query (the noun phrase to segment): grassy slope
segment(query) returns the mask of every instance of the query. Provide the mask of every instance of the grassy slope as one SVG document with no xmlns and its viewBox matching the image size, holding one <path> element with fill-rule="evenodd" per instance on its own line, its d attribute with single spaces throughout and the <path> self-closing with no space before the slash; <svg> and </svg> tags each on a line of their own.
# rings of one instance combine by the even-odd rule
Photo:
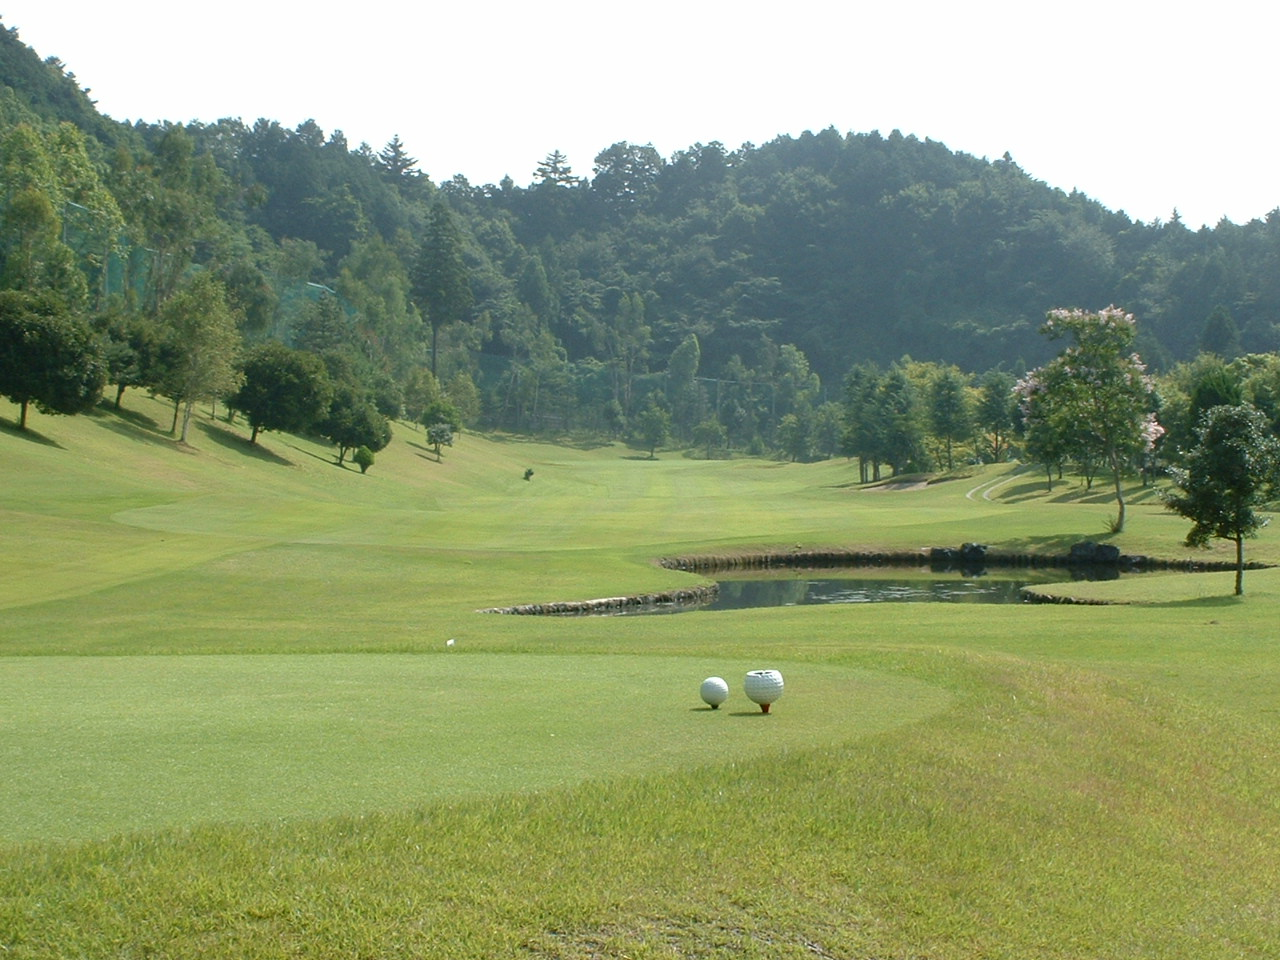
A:
<svg viewBox="0 0 1280 960">
<path fill-rule="evenodd" d="M 1230 578 L 1163 577 L 1087 588 L 1141 604 L 1116 607 L 883 606 L 844 611 L 802 608 L 601 621 L 480 616 L 477 607 L 654 590 L 696 580 L 652 565 L 656 555 L 801 545 L 910 548 L 975 540 L 1010 549 L 1060 550 L 1077 539 L 1105 539 L 1106 497 L 995 470 L 916 491 L 870 493 L 853 488 L 849 466 L 635 459 L 622 448 L 583 450 L 464 436 L 438 465 L 415 432 L 404 428 L 367 476 L 333 467 L 323 447 L 273 434 L 254 452 L 235 431 L 203 421 L 188 451 L 159 436 L 166 409 L 131 395 L 126 417 L 33 418 L 34 437 L 0 428 L 0 613 L 0 743 L 8 778 L 9 847 L 0 849 L 0 947 L 8 956 L 835 956 L 1026 957 L 1268 956 L 1280 930 L 1275 692 L 1280 673 L 1273 637 L 1280 577 L 1251 572 L 1244 603 L 1228 597 Z M 720 671 L 733 683 L 748 663 L 784 664 L 791 694 L 763 724 L 724 713 L 713 737 L 689 698 L 701 676 Z M 1124 551 L 1178 556 L 1185 526 L 1137 490 Z M 1250 545 L 1255 558 L 1280 559 L 1274 534 Z"/>
</svg>

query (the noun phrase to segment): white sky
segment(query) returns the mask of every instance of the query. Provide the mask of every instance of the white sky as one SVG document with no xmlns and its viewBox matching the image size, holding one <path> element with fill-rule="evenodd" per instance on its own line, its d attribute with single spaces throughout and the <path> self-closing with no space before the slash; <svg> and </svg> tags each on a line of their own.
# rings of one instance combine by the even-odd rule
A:
<svg viewBox="0 0 1280 960">
<path fill-rule="evenodd" d="M 43 57 L 58 56 L 105 113 L 118 120 L 273 119 L 292 129 L 307 118 L 378 150 L 396 133 L 436 183 L 461 173 L 474 184 L 495 183 L 506 174 L 525 186 L 541 158 L 559 148 L 579 175 L 590 175 L 595 154 L 619 140 L 653 144 L 664 157 L 699 142 L 720 141 L 730 148 L 832 126 L 842 133 L 898 129 L 980 157 L 997 158 L 1007 150 L 1027 173 L 1063 190 L 1076 189 L 1139 220 L 1168 219 L 1175 207 L 1191 228 L 1226 218 L 1241 224 L 1280 206 L 1280 127 L 1275 114 L 1277 6 L 1257 0 L 1199 4 L 1118 0 L 947 2 L 800 0 L 770 4 L 700 0 L 581 4 L 399 0 L 187 3 L 182 0 L 0 0 L 0 20 Z"/>
</svg>

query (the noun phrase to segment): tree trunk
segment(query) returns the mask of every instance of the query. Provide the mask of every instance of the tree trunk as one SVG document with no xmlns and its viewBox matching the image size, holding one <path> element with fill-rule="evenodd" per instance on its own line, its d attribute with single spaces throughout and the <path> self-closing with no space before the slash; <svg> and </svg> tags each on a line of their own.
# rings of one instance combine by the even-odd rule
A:
<svg viewBox="0 0 1280 960">
<path fill-rule="evenodd" d="M 174 408 L 173 419 L 170 431 L 171 435 L 175 435 L 177 433 L 179 413 L 181 404 L 180 400 L 175 399 L 174 404 Z"/>
<path fill-rule="evenodd" d="M 1242 596 L 1244 592 L 1243 587 L 1244 562 L 1243 545 L 1243 535 L 1238 535 L 1234 538 L 1236 545 L 1236 564 L 1235 595 Z"/>
<path fill-rule="evenodd" d="M 252 428 L 250 443 L 252 445 L 256 444 L 256 440 L 258 436 L 260 428 L 258 425 L 254 425 Z"/>
<path fill-rule="evenodd" d="M 1122 473 L 1119 464 L 1113 455 L 1112 460 L 1113 477 L 1118 510 L 1117 518 L 1113 531 L 1117 533 L 1123 532 L 1126 518 L 1126 508 L 1122 486 Z"/>
<path fill-rule="evenodd" d="M 122 384 L 118 384 L 115 398 L 114 407 L 117 411 L 120 410 L 121 406 L 122 397 L 127 385 Z"/>
<path fill-rule="evenodd" d="M 183 413 L 181 434 L 179 438 L 180 442 L 185 444 L 187 442 L 189 427 L 195 402 L 194 400 L 188 400 L 183 407 Z"/>
<path fill-rule="evenodd" d="M 29 405 L 29 401 L 23 400 L 20 404 L 19 430 L 27 430 L 27 417 Z"/>
</svg>

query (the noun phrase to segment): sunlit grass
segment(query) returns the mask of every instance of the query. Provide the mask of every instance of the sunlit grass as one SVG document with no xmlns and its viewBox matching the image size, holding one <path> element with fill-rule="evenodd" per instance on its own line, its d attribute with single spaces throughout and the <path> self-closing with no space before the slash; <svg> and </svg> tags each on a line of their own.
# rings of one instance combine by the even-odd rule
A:
<svg viewBox="0 0 1280 960">
<path fill-rule="evenodd" d="M 1231 598 L 1231 574 L 1146 576 L 1062 588 L 1115 606 L 884 604 L 612 618 L 536 618 L 476 614 L 480 607 L 648 592 L 703 579 L 655 566 L 657 556 L 836 547 L 911 550 L 979 541 L 1001 551 L 1063 552 L 1080 539 L 1115 543 L 1126 553 L 1182 558 L 1186 524 L 1162 509 L 1155 490 L 1132 486 L 1129 530 L 1111 537 L 1108 493 L 1004 465 L 905 491 L 860 489 L 851 463 L 703 462 L 667 452 L 651 463 L 620 446 L 584 449 L 464 434 L 439 464 L 407 426 L 366 475 L 336 467 L 323 444 L 269 433 L 255 451 L 236 427 L 200 420 L 188 450 L 163 437 L 167 407 L 130 393 L 124 415 L 32 419 L 33 436 L 0 427 L 0 768 L 0 953 L 7 957 L 633 957 L 1270 958 L 1280 929 L 1280 774 L 1273 748 L 1280 731 L 1277 572 L 1250 571 L 1244 599 Z M 740 697 L 741 672 L 761 665 L 783 668 L 789 691 L 767 719 Z M 697 682 L 715 672 L 734 684 L 736 700 L 713 713 L 697 701 Z M 1280 542 L 1270 529 L 1248 546 L 1252 559 L 1280 561 Z"/>
</svg>

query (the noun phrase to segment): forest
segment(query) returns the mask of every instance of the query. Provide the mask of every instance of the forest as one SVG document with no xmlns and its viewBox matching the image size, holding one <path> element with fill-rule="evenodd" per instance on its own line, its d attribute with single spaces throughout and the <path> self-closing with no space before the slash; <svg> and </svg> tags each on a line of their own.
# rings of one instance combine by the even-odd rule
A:
<svg viewBox="0 0 1280 960">
<path fill-rule="evenodd" d="M 1011 157 L 977 158 L 911 135 L 825 130 L 734 147 L 701 142 L 663 158 L 652 146 L 621 142 L 603 147 L 584 171 L 555 149 L 530 159 L 528 183 L 431 182 L 398 136 L 377 150 L 306 121 L 292 130 L 271 119 L 124 125 L 102 115 L 66 65 L 25 46 L 14 28 L 0 29 L 0 317 L 16 324 L 78 323 L 79 368 L 59 389 L 23 383 L 0 392 L 50 412 L 70 412 L 111 383 L 116 405 L 130 386 L 174 400 L 174 431 L 183 430 L 196 401 L 225 401 L 253 430 L 310 430 L 332 440 L 340 458 L 386 444 L 395 418 L 436 428 L 435 451 L 463 426 L 557 437 L 627 438 L 650 452 L 672 441 L 716 457 L 738 451 L 800 459 L 856 454 L 873 471 L 948 466 L 959 456 L 999 460 L 1022 425 L 1012 386 L 1056 353 L 1041 327 L 1052 309 L 1118 307 L 1137 319 L 1133 348 L 1165 385 L 1150 401 L 1185 410 L 1194 382 L 1224 370 L 1265 402 L 1280 341 L 1280 209 L 1261 220 L 1189 230 L 1177 216 L 1147 224 L 1029 177 Z M 868 410 L 868 383 L 911 412 L 913 436 L 888 450 L 855 432 Z"/>
</svg>

